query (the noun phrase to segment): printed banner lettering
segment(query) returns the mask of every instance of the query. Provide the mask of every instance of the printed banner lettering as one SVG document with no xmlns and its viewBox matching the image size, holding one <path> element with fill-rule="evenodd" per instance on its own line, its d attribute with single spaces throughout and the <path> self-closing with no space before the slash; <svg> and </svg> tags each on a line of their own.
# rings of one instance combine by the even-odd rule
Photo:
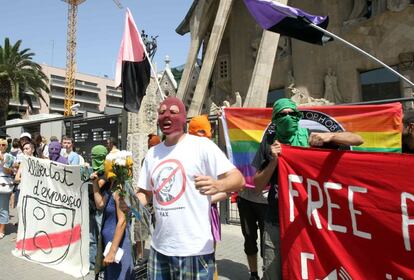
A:
<svg viewBox="0 0 414 280">
<path fill-rule="evenodd" d="M 29 157 L 22 160 L 22 175 L 21 179 L 18 214 L 19 218 L 16 247 L 13 252 L 15 256 L 59 270 L 77 277 L 85 276 L 89 271 L 89 212 L 87 186 L 82 187 L 82 183 L 80 179 L 80 167 L 64 165 L 44 159 Z"/>
<path fill-rule="evenodd" d="M 282 146 L 283 153 L 279 159 L 279 199 L 283 279 L 394 279 L 414 279 L 414 183 L 410 176 L 414 162 L 414 156 L 402 154 L 322 150 Z"/>
</svg>

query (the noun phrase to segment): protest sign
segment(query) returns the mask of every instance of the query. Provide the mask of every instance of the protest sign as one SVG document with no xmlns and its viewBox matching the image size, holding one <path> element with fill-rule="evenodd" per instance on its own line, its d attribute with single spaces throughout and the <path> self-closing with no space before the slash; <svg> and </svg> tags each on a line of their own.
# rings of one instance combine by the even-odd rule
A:
<svg viewBox="0 0 414 280">
<path fill-rule="evenodd" d="M 364 144 L 357 147 L 353 147 L 354 150 L 384 152 L 401 152 L 402 108 L 400 103 L 392 103 L 390 104 L 375 105 L 333 106 L 322 106 L 298 107 L 303 114 L 303 118 L 300 122 L 300 126 L 308 128 L 331 132 L 346 131 L 352 132 L 361 136 L 364 140 Z M 222 119 L 223 123 L 226 142 L 226 146 L 229 158 L 242 173 L 246 180 L 246 187 L 254 187 L 252 179 L 256 171 L 251 163 L 257 151 L 264 132 L 269 125 L 271 120 L 272 108 L 225 108 Z"/>
<path fill-rule="evenodd" d="M 283 279 L 392 279 L 399 280 L 414 278 L 414 193 L 413 182 L 409 175 L 414 165 L 414 156 L 402 154 L 324 150 L 293 147 L 282 145 L 283 152 L 279 158 L 279 199 Z"/>
<path fill-rule="evenodd" d="M 25 157 L 22 163 L 22 174 L 20 188 L 19 207 L 18 211 L 19 221 L 17 236 L 16 247 L 12 254 L 18 257 L 56 269 L 77 277 L 85 276 L 89 271 L 89 221 L 88 188 L 80 181 L 80 166 L 63 165 L 49 160 L 30 157 Z"/>
</svg>

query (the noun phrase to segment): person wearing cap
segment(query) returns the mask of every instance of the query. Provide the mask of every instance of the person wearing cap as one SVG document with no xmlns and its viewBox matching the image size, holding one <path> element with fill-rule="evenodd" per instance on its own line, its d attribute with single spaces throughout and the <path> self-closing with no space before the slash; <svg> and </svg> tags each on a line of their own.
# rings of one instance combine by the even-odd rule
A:
<svg viewBox="0 0 414 280">
<path fill-rule="evenodd" d="M 27 132 L 23 132 L 20 136 L 20 138 L 19 136 L 20 141 L 30 142 L 32 139 L 32 138 L 31 134 Z"/>
<path fill-rule="evenodd" d="M 403 119 L 402 143 L 402 151 L 403 153 L 407 153 L 414 154 L 414 110 L 410 110 L 406 112 L 405 113 Z"/>
<path fill-rule="evenodd" d="M 265 218 L 264 232 L 263 236 L 264 240 L 263 262 L 264 268 L 263 280 L 276 279 L 282 279 L 280 251 L 279 238 L 280 240 L 279 223 L 278 190 L 277 182 L 278 172 L 278 158 L 282 151 L 282 144 L 301 147 L 330 147 L 343 148 L 340 146 L 357 146 L 363 143 L 362 138 L 358 135 L 348 132 L 317 132 L 299 127 L 299 122 L 302 117 L 302 113 L 297 108 L 296 104 L 291 100 L 287 98 L 283 98 L 276 101 L 273 106 L 272 117 L 271 123 L 265 133 L 259 147 L 252 164 L 257 171 L 253 178 L 257 191 L 260 192 L 270 183 L 270 187 L 268 195 L 268 205 Z"/>
<path fill-rule="evenodd" d="M 149 200 L 153 198 L 156 220 L 154 232 L 152 236 L 150 254 L 148 264 L 148 279 L 190 279 L 209 280 L 213 278 L 215 266 L 213 239 L 210 221 L 211 196 L 221 192 L 237 191 L 243 188 L 245 183 L 243 176 L 227 158 L 223 152 L 210 140 L 185 133 L 186 123 L 186 110 L 182 101 L 175 97 L 168 97 L 160 105 L 158 111 L 158 123 L 165 137 L 163 142 L 153 147 L 147 152 L 139 177 L 138 184 L 139 190 L 137 195 L 142 204 L 146 205 Z M 170 200 L 163 200 L 162 197 L 174 197 Z"/>
</svg>

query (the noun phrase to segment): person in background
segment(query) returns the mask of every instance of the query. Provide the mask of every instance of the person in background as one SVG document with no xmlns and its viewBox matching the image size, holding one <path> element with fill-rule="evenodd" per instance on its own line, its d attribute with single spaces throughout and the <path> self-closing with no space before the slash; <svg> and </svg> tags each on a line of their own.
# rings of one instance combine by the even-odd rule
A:
<svg viewBox="0 0 414 280">
<path fill-rule="evenodd" d="M 119 151 L 118 146 L 118 142 L 116 138 L 115 137 L 111 137 L 107 139 L 107 149 L 109 154 L 118 152 Z"/>
<path fill-rule="evenodd" d="M 9 221 L 9 209 L 10 197 L 12 192 L 13 186 L 13 177 L 12 179 L 13 170 L 4 166 L 7 155 L 11 157 L 11 155 L 6 153 L 8 144 L 6 139 L 0 137 L 0 188 L 6 188 L 9 190 L 0 192 L 0 240 L 4 238 L 5 234 L 5 228 Z"/>
<path fill-rule="evenodd" d="M 113 158 L 114 160 L 115 158 L 117 153 L 119 152 L 117 140 L 115 137 L 111 137 L 107 139 L 106 144 L 107 151 L 108 153 L 105 159 L 105 175 L 107 180 L 111 183 L 115 182 L 114 181 L 113 179 L 115 175 L 112 171 Z"/>
<path fill-rule="evenodd" d="M 8 138 L 7 141 L 8 144 L 6 152 L 9 153 L 10 153 L 10 152 L 12 148 L 12 140 L 14 139 Z"/>
<path fill-rule="evenodd" d="M 264 271 L 263 280 L 278 280 L 282 278 L 280 251 L 279 211 L 278 202 L 278 158 L 282 151 L 281 143 L 293 146 L 304 147 L 322 147 L 343 148 L 351 146 L 361 145 L 364 142 L 360 136 L 349 132 L 336 132 L 338 133 L 324 132 L 320 133 L 299 127 L 299 122 L 302 117 L 302 113 L 297 108 L 296 104 L 291 100 L 287 98 L 283 98 L 276 101 L 273 106 L 272 117 L 272 122 L 265 132 L 252 164 L 257 170 L 253 178 L 257 192 L 262 192 L 270 182 L 270 187 L 268 195 L 268 205 L 265 218 L 265 222 L 263 238 L 264 248 L 263 254 L 264 260 Z"/>
<path fill-rule="evenodd" d="M 121 199 L 119 193 L 112 188 L 116 186 L 111 186 L 111 190 L 102 192 L 99 186 L 99 172 L 104 166 L 104 161 L 105 157 L 101 155 L 107 152 L 104 146 L 100 145 L 96 146 L 92 149 L 92 163 L 96 171 L 92 174 L 94 198 L 97 209 L 104 210 L 104 218 L 102 222 L 102 233 L 104 248 L 110 246 L 109 252 L 105 257 L 103 261 L 104 265 L 106 266 L 104 274 L 105 279 L 116 280 L 130 280 L 134 279 L 133 263 L 131 251 L 131 247 L 129 233 L 129 224 L 127 222 L 125 213 L 121 211 L 119 204 Z M 115 256 L 119 248 L 122 248 L 124 252 L 119 264 L 115 262 Z M 112 245 L 108 245 L 110 241 Z"/>
<path fill-rule="evenodd" d="M 214 249 L 216 252 L 216 245 L 218 241 L 221 241 L 221 226 L 219 212 L 216 204 L 220 201 L 226 200 L 228 196 L 227 193 L 220 192 L 216 194 L 211 197 L 211 207 L 210 211 L 211 223 L 211 228 L 213 236 L 214 242 Z M 212 130 L 210 122 L 208 119 L 207 115 L 203 115 L 199 116 L 196 116 L 191 119 L 189 123 L 188 132 L 189 134 L 201 137 L 204 137 L 211 140 L 213 131 Z M 216 266 L 214 277 L 215 280 L 218 279 L 218 272 Z"/>
<path fill-rule="evenodd" d="M 410 110 L 404 113 L 403 121 L 402 142 L 402 151 L 403 153 L 407 153 L 414 154 L 414 110 Z"/>
<path fill-rule="evenodd" d="M 259 250 L 257 244 L 258 237 L 260 236 L 260 252 L 263 259 L 263 243 L 264 221 L 265 215 L 267 208 L 267 191 L 257 192 L 255 189 L 246 187 L 243 191 L 238 193 L 237 199 L 241 228 L 244 239 L 244 251 L 247 257 L 250 274 L 249 280 L 256 280 L 260 279 L 258 273 L 257 260 L 257 254 Z M 259 235 L 257 234 L 259 229 Z"/>
<path fill-rule="evenodd" d="M 59 142 L 59 139 L 55 136 L 51 136 L 50 138 L 50 142 Z"/>
<path fill-rule="evenodd" d="M 22 169 L 22 165 L 20 164 L 15 176 L 14 181 L 14 182 L 19 185 L 15 188 L 14 197 L 14 207 L 18 207 L 18 203 L 20 191 L 21 175 Z M 22 147 L 23 155 L 26 156 L 31 157 L 29 156 L 34 156 L 35 148 L 35 147 L 34 143 L 30 142 L 25 142 Z M 16 225 L 17 227 L 17 222 Z"/>
<path fill-rule="evenodd" d="M 42 137 L 39 132 L 35 133 L 34 132 L 33 141 L 33 142 L 35 146 L 35 150 L 34 155 L 39 158 L 44 158 L 42 143 Z"/>
<path fill-rule="evenodd" d="M 148 264 L 148 279 L 190 279 L 209 280 L 213 278 L 215 267 L 213 239 L 210 220 L 211 196 L 221 192 L 237 191 L 243 188 L 245 182 L 241 174 L 213 142 L 203 137 L 197 137 L 185 133 L 186 121 L 186 109 L 181 100 L 175 97 L 169 97 L 160 104 L 158 112 L 158 123 L 163 133 L 166 137 L 165 141 L 149 150 L 146 155 L 140 174 L 138 184 L 139 190 L 137 195 L 144 206 L 153 197 L 156 219 L 155 230 L 152 236 L 150 254 Z"/>
<path fill-rule="evenodd" d="M 148 240 L 150 234 L 149 230 L 142 220 L 135 220 L 134 227 L 134 238 L 135 242 L 136 254 L 137 264 L 139 265 L 145 263 L 144 255 L 145 241 Z M 147 144 L 148 150 L 152 147 L 153 147 L 161 143 L 161 140 L 159 136 L 152 133 L 148 135 L 148 139 Z M 151 214 L 153 211 L 152 206 L 152 202 L 149 202 L 147 206 L 146 207 Z"/>
<path fill-rule="evenodd" d="M 68 164 L 71 165 L 79 165 L 80 163 L 80 156 L 73 150 L 74 148 L 74 143 L 73 138 L 66 136 L 65 135 L 62 139 L 62 145 L 66 152 L 67 156 Z"/>
<path fill-rule="evenodd" d="M 21 146 L 22 144 L 22 143 L 26 142 L 30 142 L 32 139 L 32 137 L 30 133 L 26 132 L 25 132 L 21 134 L 19 138 Z"/>
<path fill-rule="evenodd" d="M 157 135 L 152 133 L 148 135 L 148 141 L 147 146 L 148 144 L 148 149 L 157 145 L 160 143 L 161 143 L 161 138 Z"/>
<path fill-rule="evenodd" d="M 47 139 L 43 136 L 42 137 L 42 141 L 41 145 L 42 147 L 42 151 L 44 158 L 49 158 L 48 149 Z"/>
<path fill-rule="evenodd" d="M 10 152 L 10 154 L 14 156 L 15 157 L 17 157 L 17 155 L 20 149 L 20 144 L 19 139 L 15 138 L 14 138 L 12 142 L 12 148 Z"/>
<path fill-rule="evenodd" d="M 93 184 L 90 185 L 89 191 L 89 195 L 90 223 L 89 222 L 90 230 L 90 270 L 94 270 L 96 263 L 97 245 L 102 226 L 102 209 L 98 209 L 95 203 L 94 194 L 94 188 L 95 184 L 98 188 L 97 191 L 104 195 L 104 192 L 109 190 L 109 185 L 107 180 L 104 174 L 104 164 L 105 158 L 108 152 L 104 145 L 97 145 L 92 148 L 91 153 L 92 167 L 92 173 L 90 178 L 93 180 Z"/>
<path fill-rule="evenodd" d="M 61 156 L 61 153 L 62 147 L 60 143 L 56 141 L 54 141 L 50 143 L 48 149 L 49 147 L 48 153 L 49 151 L 49 159 L 56 162 L 63 164 L 68 164 L 67 158 Z"/>
</svg>

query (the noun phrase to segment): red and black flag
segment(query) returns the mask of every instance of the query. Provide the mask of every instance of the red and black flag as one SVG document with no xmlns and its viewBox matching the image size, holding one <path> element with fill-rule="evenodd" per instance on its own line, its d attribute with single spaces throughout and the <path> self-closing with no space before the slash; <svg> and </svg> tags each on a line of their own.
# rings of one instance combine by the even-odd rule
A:
<svg viewBox="0 0 414 280">
<path fill-rule="evenodd" d="M 244 0 L 247 8 L 258 24 L 264 29 L 271 31 L 303 41 L 314 44 L 318 44 L 321 45 L 329 41 L 333 40 L 331 37 L 327 36 L 321 31 L 314 28 L 309 24 L 314 24 L 324 29 L 328 27 L 329 19 L 327 16 L 317 16 L 309 14 L 299 9 L 295 8 L 270 0 Z"/>
<path fill-rule="evenodd" d="M 115 79 L 115 87 L 121 86 L 122 90 L 123 100 L 125 110 L 131 112 L 138 112 L 143 98 L 150 80 L 150 73 L 151 69 L 149 60 L 144 49 L 145 48 L 139 32 L 136 26 L 131 13 L 129 9 L 127 9 L 124 33 L 119 52 L 117 61 Z"/>
</svg>

